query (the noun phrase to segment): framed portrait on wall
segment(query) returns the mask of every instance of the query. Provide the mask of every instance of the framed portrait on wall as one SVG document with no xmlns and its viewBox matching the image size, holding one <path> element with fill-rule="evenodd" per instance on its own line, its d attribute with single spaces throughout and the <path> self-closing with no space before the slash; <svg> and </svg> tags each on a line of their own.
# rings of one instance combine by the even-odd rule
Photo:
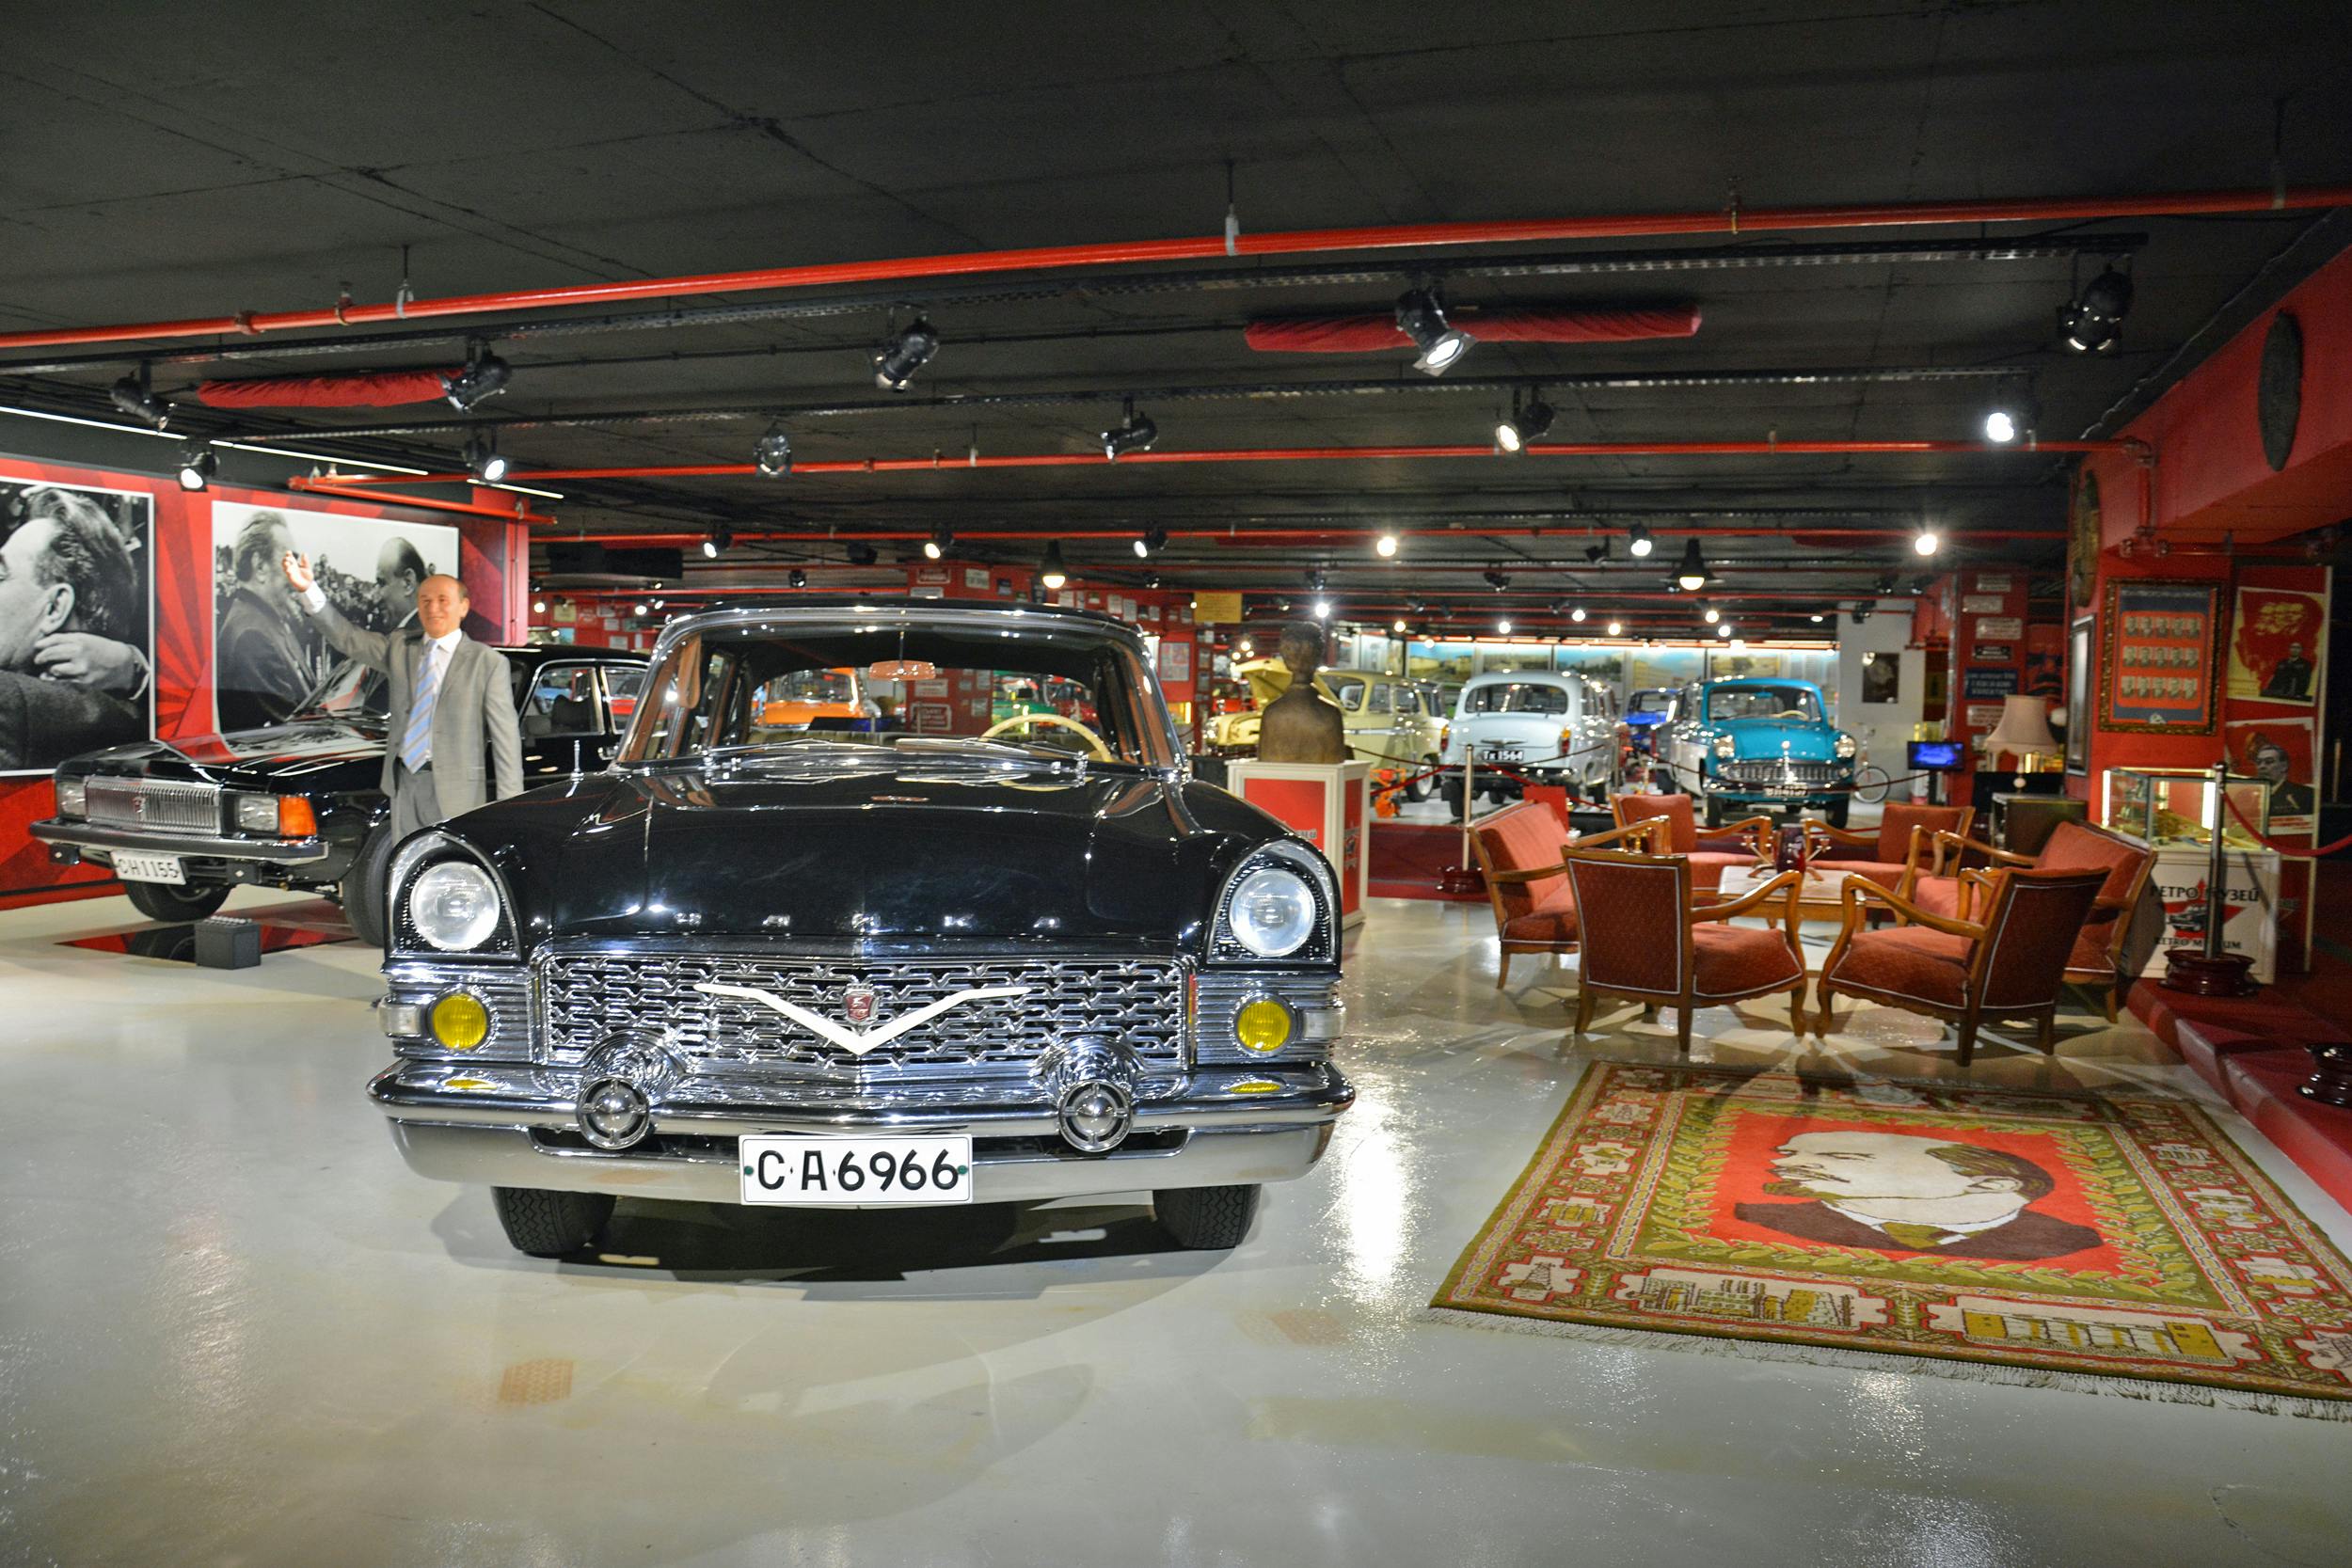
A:
<svg viewBox="0 0 2352 1568">
<path fill-rule="evenodd" d="M 2094 616 L 2084 615 L 2074 620 L 2069 629 L 2066 677 L 2064 768 L 2068 774 L 2082 776 L 2089 772 L 2093 651 Z"/>
<path fill-rule="evenodd" d="M 2231 641 L 2227 682 L 2228 696 L 2238 699 L 2313 705 L 2317 695 L 2317 673 L 2326 667 L 2326 645 L 2328 613 L 2326 596 L 2322 593 L 2244 586 L 2237 591 L 2235 630 Z"/>
<path fill-rule="evenodd" d="M 147 492 L 12 478 L 0 479 L 0 775 L 48 773 L 56 763 L 84 752 L 149 739 L 154 729 L 153 499 Z"/>
<path fill-rule="evenodd" d="M 2127 733 L 2212 734 L 2218 716 L 2220 639 L 2218 633 L 2220 586 L 2213 583 L 2110 581 L 2106 587 L 2102 622 L 2098 725 L 2103 731 Z"/>
</svg>

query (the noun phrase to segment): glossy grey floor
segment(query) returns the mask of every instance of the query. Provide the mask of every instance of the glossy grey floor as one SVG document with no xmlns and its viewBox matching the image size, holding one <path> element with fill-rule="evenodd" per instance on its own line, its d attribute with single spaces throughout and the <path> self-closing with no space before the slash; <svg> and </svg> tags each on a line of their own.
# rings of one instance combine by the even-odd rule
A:
<svg viewBox="0 0 2352 1568">
<path fill-rule="evenodd" d="M 1352 946 L 1350 1069 L 1364 1092 L 1314 1176 L 1271 1193 L 1251 1240 L 1229 1256 L 1170 1251 L 1139 1208 L 1106 1204 L 1002 1214 L 818 1216 L 624 1203 L 602 1259 L 557 1265 L 511 1254 L 483 1194 L 409 1178 L 359 1090 L 384 1052 L 370 1031 L 374 973 L 353 946 L 291 952 L 233 974 L 56 946 L 56 937 L 131 920 L 113 899 L 0 917 L 0 1560 L 77 1564 L 1662 1562 L 2343 1563 L 2352 1536 L 2352 1425 L 2131 1399 L 1487 1332 L 1422 1321 L 1422 1307 L 1554 1117 L 1579 1070 L 1565 973 L 1522 959 L 1508 992 L 1494 989 L 1492 927 L 1484 907 L 1382 902 Z M 1764 1006 L 1701 1016 L 1701 1059 L 1824 1060 L 1887 1076 L 1951 1071 L 1951 1042 L 1921 1020 L 1865 1011 L 1841 1037 L 1803 1043 Z M 1974 1076 L 2018 1085 L 2190 1080 L 2141 1029 L 2074 1019 L 2057 1061 L 1991 1045 Z M 1670 1055 L 1672 1034 L 1614 1009 L 1588 1050 Z M 2345 1240 L 2345 1217 L 2274 1157 L 2292 1196 Z"/>
</svg>

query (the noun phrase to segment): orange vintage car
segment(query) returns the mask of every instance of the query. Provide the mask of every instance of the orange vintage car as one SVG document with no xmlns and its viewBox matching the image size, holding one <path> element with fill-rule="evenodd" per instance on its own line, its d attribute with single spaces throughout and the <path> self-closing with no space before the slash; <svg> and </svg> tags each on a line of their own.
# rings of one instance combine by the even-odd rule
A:
<svg viewBox="0 0 2352 1568">
<path fill-rule="evenodd" d="M 866 702 L 860 672 L 850 667 L 797 672 L 770 682 L 763 689 L 760 724 L 769 729 L 805 727 L 816 720 L 833 718 L 854 719 L 873 717 L 875 707 Z"/>
</svg>

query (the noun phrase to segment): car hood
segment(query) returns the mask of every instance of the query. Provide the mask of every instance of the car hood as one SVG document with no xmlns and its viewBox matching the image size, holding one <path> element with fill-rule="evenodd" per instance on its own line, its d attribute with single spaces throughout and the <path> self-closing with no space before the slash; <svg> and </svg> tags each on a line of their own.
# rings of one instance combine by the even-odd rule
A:
<svg viewBox="0 0 2352 1568">
<path fill-rule="evenodd" d="M 512 891 L 527 943 L 565 937 L 734 936 L 799 941 L 1122 940 L 1197 945 L 1222 873 L 1258 845 L 1285 835 L 1279 823 L 1219 790 L 1127 772 L 928 767 L 892 763 L 870 768 L 610 772 L 516 798 L 458 819 L 453 830 L 488 851 Z"/>
<path fill-rule="evenodd" d="M 1718 721 L 1713 727 L 1717 735 L 1730 735 L 1734 740 L 1737 757 L 1743 760 L 1774 759 L 1785 753 L 1793 760 L 1829 760 L 1835 757 L 1838 732 L 1823 725 L 1804 722 L 1758 719 Z"/>
<path fill-rule="evenodd" d="M 222 735 L 184 736 L 131 743 L 72 758 L 59 771 L 67 776 L 150 777 L 294 790 L 330 781 L 334 775 L 358 764 L 370 788 L 377 778 L 385 748 L 385 721 L 379 715 L 359 715 L 305 720 Z"/>
</svg>

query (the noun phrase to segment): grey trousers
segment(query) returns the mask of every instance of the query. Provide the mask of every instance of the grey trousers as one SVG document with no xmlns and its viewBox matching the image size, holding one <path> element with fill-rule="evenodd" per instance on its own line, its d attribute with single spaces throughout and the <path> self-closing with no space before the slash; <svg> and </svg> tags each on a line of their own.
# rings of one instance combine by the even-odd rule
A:
<svg viewBox="0 0 2352 1568">
<path fill-rule="evenodd" d="M 421 829 L 436 825 L 444 819 L 444 814 L 439 810 L 431 762 L 413 773 L 405 763 L 396 764 L 390 819 L 391 841 L 396 843 Z"/>
</svg>

